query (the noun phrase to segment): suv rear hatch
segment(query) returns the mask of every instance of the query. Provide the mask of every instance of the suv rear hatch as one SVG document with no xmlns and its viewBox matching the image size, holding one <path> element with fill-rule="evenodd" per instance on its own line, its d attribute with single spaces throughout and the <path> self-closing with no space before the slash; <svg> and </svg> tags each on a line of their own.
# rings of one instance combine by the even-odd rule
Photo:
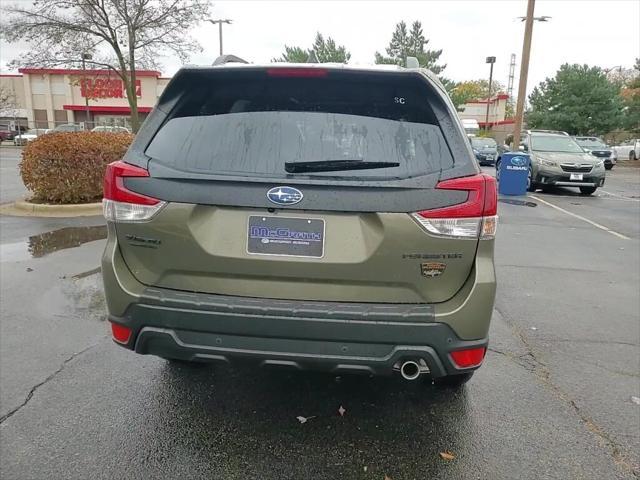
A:
<svg viewBox="0 0 640 480">
<path fill-rule="evenodd" d="M 491 198 L 492 181 L 479 173 L 453 111 L 436 85 L 418 72 L 281 67 L 234 67 L 181 70 L 166 88 L 158 105 L 138 135 L 125 160 L 108 169 L 105 192 L 107 218 L 115 222 L 120 251 L 132 274 L 143 284 L 176 290 L 252 297 L 353 302 L 426 303 L 447 301 L 459 290 L 471 272 L 481 231 L 491 235 L 491 221 L 482 217 L 495 214 L 495 201 L 485 202 L 485 195 Z"/>
</svg>

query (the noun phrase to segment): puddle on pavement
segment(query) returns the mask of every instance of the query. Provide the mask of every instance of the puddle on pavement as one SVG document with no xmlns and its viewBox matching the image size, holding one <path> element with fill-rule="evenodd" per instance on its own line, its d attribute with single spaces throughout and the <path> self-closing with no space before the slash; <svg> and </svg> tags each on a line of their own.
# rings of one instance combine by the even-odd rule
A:
<svg viewBox="0 0 640 480">
<path fill-rule="evenodd" d="M 499 197 L 498 202 L 514 205 L 532 207 L 537 207 L 537 203 L 528 201 L 513 199 L 500 198 Z"/>
<path fill-rule="evenodd" d="M 0 245 L 0 262 L 11 262 L 25 260 L 32 258 L 39 258 L 54 252 L 66 249 L 77 247 L 85 243 L 107 238 L 107 229 L 105 225 L 100 226 L 78 227 L 67 227 L 60 229 L 47 232 L 29 237 L 26 242 L 22 242 Z"/>
</svg>

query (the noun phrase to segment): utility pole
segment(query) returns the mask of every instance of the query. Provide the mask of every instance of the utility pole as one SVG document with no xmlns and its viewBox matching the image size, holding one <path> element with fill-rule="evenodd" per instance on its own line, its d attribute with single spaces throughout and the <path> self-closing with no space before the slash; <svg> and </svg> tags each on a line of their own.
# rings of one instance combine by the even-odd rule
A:
<svg viewBox="0 0 640 480">
<path fill-rule="evenodd" d="M 514 130 L 514 136 L 512 149 L 518 150 L 519 146 L 523 121 L 524 107 L 526 96 L 526 90 L 531 48 L 533 24 L 534 20 L 544 22 L 548 21 L 551 17 L 548 16 L 534 17 L 535 0 L 528 0 L 526 17 L 520 17 L 521 20 L 525 22 L 525 29 L 522 54 L 521 63 L 518 95 L 516 109 L 516 114 Z"/>
<path fill-rule="evenodd" d="M 233 23 L 231 19 L 218 19 L 214 20 L 210 19 L 208 21 L 212 24 L 218 24 L 219 28 L 219 55 L 222 56 L 223 54 L 223 39 L 222 24 L 224 23 L 229 24 Z"/>
<path fill-rule="evenodd" d="M 86 72 L 86 67 L 85 60 L 91 60 L 93 55 L 86 53 L 82 53 L 82 68 L 83 76 L 82 81 L 84 85 L 85 97 L 85 129 L 87 129 L 89 125 L 88 124 L 90 119 L 89 100 L 89 91 L 87 87 Z M 54 128 L 55 126 L 55 118 L 54 120 Z"/>
<path fill-rule="evenodd" d="M 527 11 L 525 22 L 525 29 L 521 63 L 518 94 L 516 109 L 516 114 L 514 130 L 514 136 L 512 150 L 517 150 L 519 149 L 524 110 L 524 106 L 526 95 L 526 90 L 531 46 L 535 0 L 528 0 Z"/>
<path fill-rule="evenodd" d="M 488 131 L 489 123 L 489 112 L 491 100 L 492 79 L 493 73 L 493 69 L 496 58 L 497 57 L 491 56 L 486 58 L 486 63 L 490 63 L 490 71 L 488 91 L 487 105 L 486 109 L 485 126 L 485 135 Z"/>
</svg>

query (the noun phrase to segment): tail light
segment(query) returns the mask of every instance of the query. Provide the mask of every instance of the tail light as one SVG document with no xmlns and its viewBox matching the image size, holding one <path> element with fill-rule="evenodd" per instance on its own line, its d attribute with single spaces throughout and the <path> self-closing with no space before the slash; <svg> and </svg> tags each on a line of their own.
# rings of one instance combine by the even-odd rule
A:
<svg viewBox="0 0 640 480">
<path fill-rule="evenodd" d="M 478 348 L 467 349 L 454 351 L 450 353 L 451 358 L 457 368 L 470 368 L 479 366 L 483 361 L 486 351 L 486 347 L 480 347 Z"/>
<path fill-rule="evenodd" d="M 107 165 L 104 180 L 103 212 L 106 220 L 114 222 L 132 223 L 148 221 L 164 207 L 166 203 L 154 198 L 128 190 L 124 185 L 124 178 L 133 177 L 149 177 L 148 171 L 140 167 L 118 161 Z"/>
<path fill-rule="evenodd" d="M 439 183 L 435 188 L 445 190 L 460 190 L 468 192 L 467 200 L 462 203 L 446 207 L 421 211 L 411 215 L 429 234 L 443 237 L 454 238 L 473 238 L 490 239 L 495 237 L 497 226 L 497 193 L 496 182 L 494 178 L 484 173 L 472 176 L 446 180 Z"/>
</svg>

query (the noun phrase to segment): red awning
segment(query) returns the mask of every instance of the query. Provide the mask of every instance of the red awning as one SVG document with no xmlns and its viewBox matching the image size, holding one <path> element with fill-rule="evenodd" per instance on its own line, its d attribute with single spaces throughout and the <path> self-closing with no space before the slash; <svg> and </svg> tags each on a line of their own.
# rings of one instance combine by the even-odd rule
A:
<svg viewBox="0 0 640 480">
<path fill-rule="evenodd" d="M 510 118 L 499 121 L 494 122 L 490 122 L 487 124 L 491 127 L 494 126 L 515 124 L 515 119 L 511 118 Z M 484 122 L 480 121 L 478 122 L 480 127 L 485 127 L 483 126 L 488 125 Z"/>
<path fill-rule="evenodd" d="M 115 71 L 106 69 L 67 69 L 45 68 L 20 68 L 17 72 L 25 74 L 39 74 L 62 75 L 101 75 L 119 78 Z M 160 77 L 161 72 L 153 70 L 136 70 L 136 77 Z"/>
<path fill-rule="evenodd" d="M 129 106 L 89 106 L 88 110 L 93 113 L 116 114 L 130 114 L 131 112 Z M 87 107 L 84 105 L 63 105 L 63 110 L 82 111 L 86 111 Z M 138 110 L 139 113 L 147 113 L 151 112 L 152 108 L 150 107 L 140 107 L 139 105 Z"/>
</svg>

